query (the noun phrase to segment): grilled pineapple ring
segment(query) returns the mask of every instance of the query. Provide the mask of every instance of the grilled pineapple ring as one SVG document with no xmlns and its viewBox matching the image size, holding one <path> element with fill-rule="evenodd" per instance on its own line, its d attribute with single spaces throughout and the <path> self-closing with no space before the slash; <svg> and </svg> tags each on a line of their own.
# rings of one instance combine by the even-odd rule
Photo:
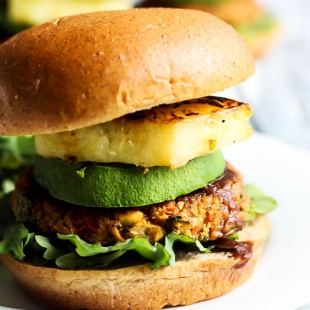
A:
<svg viewBox="0 0 310 310">
<path fill-rule="evenodd" d="M 35 139 L 37 153 L 46 158 L 57 158 L 77 162 L 91 161 L 109 163 L 114 162 L 131 164 L 144 167 L 163 166 L 168 166 L 173 169 L 183 166 L 191 159 L 208 154 L 223 147 L 248 138 L 252 133 L 251 125 L 246 124 L 252 113 L 250 105 L 224 98 L 211 96 L 167 105 L 161 105 L 148 110 L 139 111 L 105 123 L 72 131 L 53 134 L 38 135 Z"/>
</svg>

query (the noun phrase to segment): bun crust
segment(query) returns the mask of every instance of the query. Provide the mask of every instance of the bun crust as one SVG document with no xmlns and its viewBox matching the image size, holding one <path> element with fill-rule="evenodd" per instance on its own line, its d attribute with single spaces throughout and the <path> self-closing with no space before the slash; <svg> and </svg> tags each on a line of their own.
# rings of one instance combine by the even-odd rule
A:
<svg viewBox="0 0 310 310">
<path fill-rule="evenodd" d="M 27 30 L 14 36 L 0 46 L 0 135 L 18 135 L 48 133 L 70 130 L 105 122 L 135 111 L 166 103 L 176 102 L 206 96 L 240 83 L 254 73 L 253 57 L 244 42 L 232 27 L 207 13 L 193 10 L 153 8 L 122 11 L 97 12 L 61 18 Z"/>
<path fill-rule="evenodd" d="M 153 309 L 159 309 L 165 306 L 187 305 L 200 301 L 215 298 L 227 293 L 246 281 L 251 275 L 262 250 L 263 245 L 269 233 L 269 222 L 266 216 L 261 216 L 256 218 L 254 222 L 248 225 L 239 235 L 241 241 L 253 241 L 253 257 L 245 264 L 238 264 L 240 259 L 236 259 L 225 253 L 197 254 L 180 254 L 174 268 L 166 267 L 151 271 L 148 264 L 112 270 L 88 270 L 72 271 L 41 267 L 35 267 L 28 264 L 19 262 L 6 255 L 0 256 L 3 262 L 9 269 L 22 289 L 34 300 L 49 308 L 56 309 L 120 309 L 134 309 L 138 310 Z"/>
</svg>

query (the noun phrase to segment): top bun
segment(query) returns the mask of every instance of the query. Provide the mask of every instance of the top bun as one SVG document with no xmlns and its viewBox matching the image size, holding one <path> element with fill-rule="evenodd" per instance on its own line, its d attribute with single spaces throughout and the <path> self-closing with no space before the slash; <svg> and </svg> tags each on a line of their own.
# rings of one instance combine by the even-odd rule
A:
<svg viewBox="0 0 310 310">
<path fill-rule="evenodd" d="M 165 103 L 171 103 L 206 96 L 240 83 L 254 73 L 253 57 L 243 40 L 231 26 L 207 13 L 193 10 L 153 8 L 90 13 L 57 19 L 17 34 L 0 46 L 0 135 L 19 135 L 49 133 L 71 130 L 109 121 L 132 112 Z"/>
</svg>

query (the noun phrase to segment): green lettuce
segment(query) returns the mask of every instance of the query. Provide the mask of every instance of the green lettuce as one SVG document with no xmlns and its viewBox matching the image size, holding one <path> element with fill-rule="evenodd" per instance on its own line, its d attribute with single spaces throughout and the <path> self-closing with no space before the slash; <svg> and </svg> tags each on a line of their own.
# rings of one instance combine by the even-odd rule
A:
<svg viewBox="0 0 310 310">
<path fill-rule="evenodd" d="M 177 243 L 183 243 L 182 248 L 190 246 L 191 250 L 206 252 L 210 252 L 209 248 L 204 246 L 196 239 L 179 235 L 173 232 L 166 236 L 164 244 L 158 243 L 152 245 L 146 237 L 138 237 L 129 239 L 124 242 L 117 242 L 113 245 L 109 246 L 103 246 L 99 243 L 90 244 L 81 239 L 80 237 L 74 234 L 65 235 L 59 234 L 51 237 L 41 235 L 29 230 L 23 223 L 16 223 L 12 212 L 9 206 L 9 193 L 0 199 L 0 241 L 0 253 L 9 255 L 18 260 L 22 260 L 26 259 L 34 264 L 39 266 L 46 265 L 55 265 L 60 268 L 67 269 L 95 268 L 98 269 L 106 267 L 126 253 L 133 252 L 138 253 L 139 261 L 152 263 L 150 269 L 156 269 L 162 266 L 168 265 L 174 267 L 175 259 L 174 245 Z"/>
<path fill-rule="evenodd" d="M 33 136 L 10 136 L 12 137 L 5 136 L 1 136 L 0 139 L 0 197 L 13 190 L 15 186 L 14 185 L 16 180 L 22 171 L 28 166 L 34 163 L 35 155 L 34 139 Z"/>
<path fill-rule="evenodd" d="M 250 23 L 238 25 L 233 25 L 236 30 L 237 30 L 239 34 L 246 38 L 250 38 L 261 33 L 273 28 L 274 27 L 276 27 L 277 23 L 275 19 L 272 15 L 268 14 L 265 14 L 261 16 L 261 17 L 254 21 Z"/>
<path fill-rule="evenodd" d="M 175 255 L 175 248 L 180 245 L 183 251 L 198 251 L 206 253 L 210 253 L 215 245 L 209 243 L 203 244 L 196 239 L 186 236 L 177 234 L 173 232 L 167 235 L 163 243 L 155 243 L 153 246 L 146 237 L 138 237 L 129 239 L 124 242 L 117 242 L 110 246 L 104 246 L 99 243 L 90 244 L 74 234 L 65 235 L 59 234 L 52 237 L 44 236 L 28 230 L 24 224 L 15 222 L 14 217 L 8 205 L 9 195 L 5 195 L 0 200 L 0 241 L 0 253 L 7 254 L 16 259 L 21 260 L 26 259 L 36 265 L 56 266 L 63 269 L 104 269 L 112 263 L 116 264 L 121 258 L 126 263 L 129 255 L 135 255 L 132 263 L 151 262 L 150 269 L 154 270 L 162 266 L 174 266 L 176 260 Z M 257 214 L 261 214 L 266 213 L 274 209 L 277 205 L 276 201 L 272 198 L 265 196 L 263 192 L 253 185 L 248 185 L 247 188 L 251 199 L 251 203 L 247 220 L 253 220 Z M 230 237 L 232 239 L 238 239 L 238 233 Z"/>
<path fill-rule="evenodd" d="M 247 186 L 246 184 L 247 191 L 250 197 L 250 206 L 247 214 L 246 221 L 249 221 L 254 220 L 257 214 L 265 214 L 270 212 L 277 208 L 278 205 L 276 200 L 273 198 L 265 195 L 263 191 L 256 186 L 252 184 L 248 184 Z"/>
<path fill-rule="evenodd" d="M 150 269 L 154 270 L 162 266 L 168 265 L 173 267 L 175 263 L 175 254 L 173 248 L 174 243 L 177 242 L 192 245 L 196 251 L 210 252 L 210 248 L 205 248 L 198 240 L 188 237 L 172 233 L 166 236 L 164 245 L 159 243 L 151 244 L 147 238 L 143 237 L 138 237 L 129 239 L 124 242 L 117 242 L 111 246 L 103 246 L 99 243 L 91 244 L 84 241 L 74 234 L 67 235 L 57 234 L 57 238 L 53 241 L 45 236 L 39 235 L 29 231 L 22 223 L 11 225 L 6 231 L 3 240 L 0 244 L 0 253 L 5 253 L 18 260 L 29 259 L 36 265 L 46 265 L 53 262 L 57 267 L 65 269 L 94 268 L 98 269 L 106 267 L 112 262 L 124 254 L 129 251 L 135 251 L 148 262 L 152 262 Z"/>
</svg>

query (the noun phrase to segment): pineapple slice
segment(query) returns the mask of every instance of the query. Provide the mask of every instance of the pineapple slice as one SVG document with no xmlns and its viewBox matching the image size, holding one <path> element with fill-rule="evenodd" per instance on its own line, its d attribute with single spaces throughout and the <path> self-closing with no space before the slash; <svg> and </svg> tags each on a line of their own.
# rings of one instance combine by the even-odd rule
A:
<svg viewBox="0 0 310 310">
<path fill-rule="evenodd" d="M 248 138 L 252 133 L 252 127 L 247 123 L 252 113 L 249 105 L 223 98 L 211 96 L 168 105 L 163 105 L 146 110 L 127 115 L 109 122 L 68 132 L 35 136 L 36 152 L 46 158 L 53 158 L 57 157 L 66 160 L 81 162 L 85 161 L 100 162 L 115 162 L 132 164 L 145 167 L 160 166 L 168 166 L 173 169 L 184 165 L 193 158 L 204 155 L 228 145 Z"/>
</svg>

